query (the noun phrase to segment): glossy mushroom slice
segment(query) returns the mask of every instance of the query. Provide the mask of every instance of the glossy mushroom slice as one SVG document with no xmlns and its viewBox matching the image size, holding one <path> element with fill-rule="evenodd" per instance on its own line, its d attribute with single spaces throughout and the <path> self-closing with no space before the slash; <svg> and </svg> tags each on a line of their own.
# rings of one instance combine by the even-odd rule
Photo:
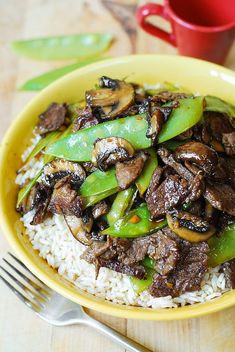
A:
<svg viewBox="0 0 235 352">
<path fill-rule="evenodd" d="M 105 88 L 94 90 L 90 90 L 86 92 L 86 101 L 89 106 L 94 109 L 98 110 L 98 114 L 101 119 L 112 119 L 124 112 L 134 101 L 135 94 L 134 89 L 132 85 L 123 81 L 118 80 L 114 80 L 107 77 L 102 77 L 100 81 L 100 85 Z"/>
<path fill-rule="evenodd" d="M 174 209 L 174 210 L 170 212 L 166 215 L 168 224 L 171 230 L 177 234 L 180 237 L 191 242 L 199 242 L 204 241 L 211 237 L 215 233 L 216 229 L 205 220 L 199 217 L 188 212 L 182 211 L 178 211 Z"/>
<path fill-rule="evenodd" d="M 134 158 L 128 161 L 120 162 L 119 161 L 116 165 L 116 176 L 118 183 L 119 187 L 124 190 L 125 189 L 129 187 L 137 178 L 141 173 L 143 169 L 145 163 L 148 158 L 148 154 L 143 152 L 139 152 Z"/>
<path fill-rule="evenodd" d="M 131 144 L 126 140 L 122 138 L 116 137 L 110 137 L 102 139 L 97 139 L 94 145 L 94 148 L 92 154 L 92 162 L 95 166 L 99 167 L 99 169 L 103 171 L 107 170 L 109 166 L 115 164 L 119 161 L 123 161 L 127 160 L 133 156 L 135 151 Z"/>
<path fill-rule="evenodd" d="M 82 166 L 77 163 L 69 161 L 62 159 L 56 159 L 51 162 L 45 165 L 43 171 L 42 178 L 42 182 L 46 185 L 52 187 L 53 187 L 56 182 L 61 179 L 67 176 L 70 176 L 71 182 L 71 183 L 75 188 L 79 188 L 82 183 L 85 179 L 86 178 L 86 174 Z"/>
<path fill-rule="evenodd" d="M 39 117 L 40 121 L 37 125 L 35 131 L 39 134 L 44 134 L 48 132 L 54 131 L 58 129 L 64 124 L 66 116 L 66 110 L 67 112 L 66 105 L 64 104 L 52 103 L 45 112 L 42 113 Z"/>
<path fill-rule="evenodd" d="M 91 235 L 91 231 L 93 223 L 93 219 L 91 215 L 87 213 L 86 212 L 84 216 L 79 218 L 75 216 L 65 216 L 64 218 L 69 229 L 71 233 L 78 241 L 87 246 L 89 246 L 92 244 Z"/>
<path fill-rule="evenodd" d="M 174 155 L 177 160 L 190 162 L 194 164 L 195 164 L 207 174 L 212 174 L 216 167 L 218 163 L 218 158 L 217 154 L 213 149 L 202 143 L 193 141 L 185 144 L 176 148 Z"/>
</svg>

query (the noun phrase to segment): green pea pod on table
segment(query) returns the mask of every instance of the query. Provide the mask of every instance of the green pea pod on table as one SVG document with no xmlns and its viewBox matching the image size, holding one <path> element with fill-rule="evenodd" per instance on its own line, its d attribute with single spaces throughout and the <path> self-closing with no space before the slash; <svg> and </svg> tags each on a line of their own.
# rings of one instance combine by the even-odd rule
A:
<svg viewBox="0 0 235 352">
<path fill-rule="evenodd" d="M 147 268 L 146 267 L 147 275 L 147 276 L 145 280 L 141 279 L 139 279 L 133 276 L 130 278 L 131 282 L 133 288 L 136 293 L 140 293 L 148 289 L 151 285 L 153 281 L 153 277 L 156 272 L 154 270 Z"/>
<path fill-rule="evenodd" d="M 125 190 L 119 192 L 114 200 L 110 210 L 108 214 L 107 213 L 107 218 L 109 225 L 111 225 L 124 216 L 126 211 L 128 208 L 131 200 L 135 191 L 135 187 L 132 186 Z"/>
<path fill-rule="evenodd" d="M 235 223 L 229 225 L 221 235 L 217 236 L 215 235 L 208 240 L 209 248 L 210 246 L 209 259 L 209 265 L 213 267 L 214 267 L 235 258 Z"/>
<path fill-rule="evenodd" d="M 154 171 L 158 164 L 158 162 L 156 152 L 154 149 L 155 148 L 150 148 L 145 151 L 149 153 L 149 157 L 143 169 L 141 174 L 136 181 L 136 186 L 139 191 L 140 195 L 143 195 L 147 189 L 149 185 Z"/>
<path fill-rule="evenodd" d="M 204 110 L 207 111 L 213 111 L 226 114 L 231 117 L 235 117 L 235 106 L 226 102 L 219 98 L 212 96 L 205 96 L 205 106 Z"/>
<path fill-rule="evenodd" d="M 29 58 L 37 60 L 63 60 L 76 58 L 77 59 L 84 59 L 94 57 L 99 55 L 109 48 L 112 40 L 112 35 L 109 33 L 81 33 L 83 34 L 78 34 L 62 36 L 50 37 L 39 38 L 26 40 L 16 41 L 12 43 L 13 49 L 18 53 Z"/>
<path fill-rule="evenodd" d="M 117 220 L 116 222 L 106 229 L 102 231 L 102 235 L 103 234 L 109 235 L 115 237 L 120 237 L 133 238 L 143 236 L 149 234 L 152 230 L 164 228 L 167 224 L 166 219 L 158 222 L 151 221 L 149 211 L 147 207 L 146 203 L 142 203 L 138 208 L 131 211 L 125 216 L 121 219 Z"/>
<path fill-rule="evenodd" d="M 147 122 L 144 115 L 136 115 L 102 123 L 92 127 L 78 131 L 50 145 L 45 151 L 44 153 L 68 160 L 81 162 L 82 161 L 90 161 L 93 148 L 93 145 L 97 138 L 104 138 L 113 136 L 123 138 L 130 142 L 136 150 L 149 148 L 151 145 L 151 140 L 146 137 L 147 127 Z M 179 102 L 179 106 L 173 110 L 168 120 L 164 125 L 162 130 L 159 135 L 159 143 L 160 143 L 172 138 L 185 131 L 197 123 L 201 119 L 203 111 L 203 97 L 197 97 L 195 98 L 181 99 Z"/>
<path fill-rule="evenodd" d="M 103 60 L 106 58 L 93 58 L 95 59 L 90 59 L 83 61 L 64 66 L 47 72 L 44 74 L 35 77 L 27 81 L 19 88 L 20 90 L 29 91 L 38 91 L 43 89 L 56 80 L 61 77 L 77 69 L 97 61 Z"/>
</svg>

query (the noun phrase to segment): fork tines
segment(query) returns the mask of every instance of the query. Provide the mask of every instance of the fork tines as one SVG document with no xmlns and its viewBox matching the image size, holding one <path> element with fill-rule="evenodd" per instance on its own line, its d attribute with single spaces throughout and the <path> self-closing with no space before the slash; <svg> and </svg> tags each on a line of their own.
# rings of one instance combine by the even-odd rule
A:
<svg viewBox="0 0 235 352">
<path fill-rule="evenodd" d="M 21 261 L 12 254 L 8 253 L 11 258 L 11 262 L 3 257 L 4 266 L 0 265 L 0 268 L 4 274 L 4 276 L 0 275 L 0 279 L 16 294 L 18 298 L 22 301 L 29 307 L 35 311 L 39 312 L 44 306 L 44 303 L 49 299 L 50 291 L 48 287 L 44 285 L 42 281 L 35 276 Z M 26 275 L 25 272 L 30 273 L 33 279 Z"/>
</svg>

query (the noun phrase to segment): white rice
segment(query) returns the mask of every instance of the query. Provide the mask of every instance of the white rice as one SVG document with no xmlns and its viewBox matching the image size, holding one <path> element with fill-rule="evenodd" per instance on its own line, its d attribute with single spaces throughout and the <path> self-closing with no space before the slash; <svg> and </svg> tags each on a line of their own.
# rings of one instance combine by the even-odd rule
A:
<svg viewBox="0 0 235 352">
<path fill-rule="evenodd" d="M 124 274 L 118 273 L 106 268 L 101 268 L 97 281 L 95 278 L 95 269 L 93 265 L 88 263 L 84 260 L 80 259 L 81 255 L 86 248 L 72 236 L 64 221 L 63 216 L 57 215 L 47 219 L 42 224 L 36 225 L 29 225 L 35 212 L 31 211 L 21 218 L 34 249 L 39 251 L 39 255 L 47 261 L 50 266 L 58 270 L 59 274 L 75 284 L 74 285 L 85 291 L 118 304 L 135 305 L 144 307 L 159 308 L 168 308 L 193 304 L 197 302 L 204 302 L 219 296 L 230 289 L 225 279 L 224 274 L 219 272 L 220 266 L 209 269 L 205 276 L 201 286 L 201 290 L 192 292 L 185 293 L 173 299 L 171 296 L 156 298 L 152 297 L 147 290 L 139 294 L 134 291 L 128 276 Z M 29 164 L 25 172 L 17 176 L 16 183 L 22 185 L 27 180 L 35 176 L 42 166 L 42 161 L 33 159 Z M 24 154 L 24 158 L 31 152 L 27 150 Z"/>
</svg>

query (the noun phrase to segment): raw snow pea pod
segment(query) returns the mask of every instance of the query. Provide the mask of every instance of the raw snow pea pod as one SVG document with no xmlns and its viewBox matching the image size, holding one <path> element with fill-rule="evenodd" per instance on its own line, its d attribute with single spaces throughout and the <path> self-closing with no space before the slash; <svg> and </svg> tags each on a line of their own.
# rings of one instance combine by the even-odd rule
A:
<svg viewBox="0 0 235 352">
<path fill-rule="evenodd" d="M 156 272 L 154 272 L 156 271 L 149 268 L 146 268 L 147 274 L 147 276 L 145 280 L 142 280 L 137 278 L 133 276 L 130 278 L 131 282 L 133 288 L 136 293 L 140 293 L 144 291 L 145 290 L 147 290 L 152 283 L 153 281 L 153 277 Z"/>
<path fill-rule="evenodd" d="M 218 236 L 215 235 L 208 240 L 209 248 L 210 246 L 209 259 L 209 265 L 213 267 L 214 267 L 235 258 L 235 222 L 227 227 L 223 233 Z"/>
<path fill-rule="evenodd" d="M 112 225 L 108 228 L 102 231 L 102 234 L 111 235 L 109 236 L 118 237 L 133 238 L 146 235 L 155 229 L 159 229 L 165 227 L 167 224 L 166 220 L 158 221 L 160 222 L 155 222 L 150 220 L 150 214 L 148 209 L 146 203 L 142 203 L 138 208 L 131 211 L 125 216 L 121 219 L 118 220 Z"/>
<path fill-rule="evenodd" d="M 78 59 L 84 59 L 97 56 L 99 55 L 107 49 L 111 43 L 112 39 L 112 35 L 108 33 L 84 33 L 82 34 L 78 34 L 62 36 L 52 37 L 39 38 L 28 40 L 16 41 L 12 43 L 13 49 L 18 53 L 29 58 L 37 60 L 61 60 L 77 58 Z"/>
<path fill-rule="evenodd" d="M 136 181 L 136 186 L 141 196 L 142 195 L 143 195 L 147 189 L 149 185 L 154 171 L 158 164 L 158 162 L 156 152 L 153 148 L 150 148 L 146 150 L 148 152 L 149 156 L 148 160 L 147 160 L 145 165 L 143 169 L 141 174 Z"/>
<path fill-rule="evenodd" d="M 212 96 L 205 96 L 205 106 L 204 111 L 213 111 L 226 114 L 229 116 L 234 118 L 235 116 L 235 106 L 226 102 L 219 98 Z"/>
<path fill-rule="evenodd" d="M 111 225 L 124 216 L 126 211 L 128 208 L 131 200 L 135 191 L 135 187 L 130 187 L 127 189 L 119 192 L 114 200 L 110 210 L 108 214 L 107 213 L 107 218 L 109 225 Z"/>
<path fill-rule="evenodd" d="M 19 88 L 20 90 L 29 91 L 37 91 L 41 90 L 59 78 L 77 69 L 87 65 L 94 62 L 101 60 L 103 60 L 106 58 L 93 58 L 95 59 L 91 59 L 68 65 L 49 71 L 44 74 L 35 77 L 27 81 Z"/>
</svg>

